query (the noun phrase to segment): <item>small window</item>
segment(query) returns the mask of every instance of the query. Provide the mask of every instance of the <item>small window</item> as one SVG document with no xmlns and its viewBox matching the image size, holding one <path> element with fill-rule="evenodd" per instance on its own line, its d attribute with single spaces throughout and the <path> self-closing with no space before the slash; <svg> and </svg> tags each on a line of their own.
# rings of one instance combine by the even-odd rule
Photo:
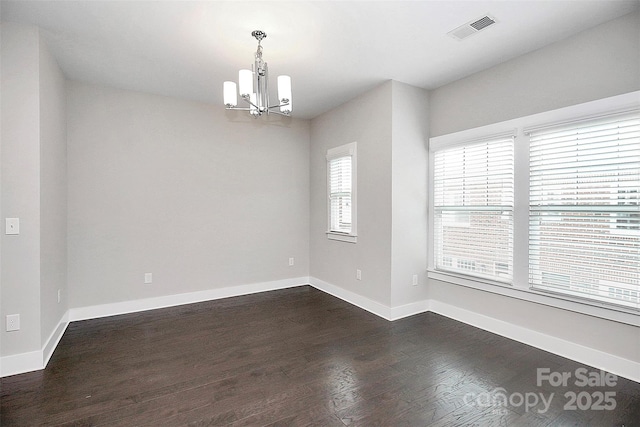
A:
<svg viewBox="0 0 640 427">
<path fill-rule="evenodd" d="M 337 240 L 355 243 L 357 238 L 356 227 L 356 142 L 327 150 L 327 178 L 328 200 L 328 224 L 327 235 L 329 239 Z"/>
</svg>

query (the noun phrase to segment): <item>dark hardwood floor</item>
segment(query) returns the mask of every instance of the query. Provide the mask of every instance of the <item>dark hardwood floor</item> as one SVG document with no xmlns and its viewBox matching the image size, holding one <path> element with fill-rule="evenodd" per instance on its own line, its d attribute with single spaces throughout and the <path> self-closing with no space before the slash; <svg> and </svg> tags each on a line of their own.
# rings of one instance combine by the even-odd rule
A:
<svg viewBox="0 0 640 427">
<path fill-rule="evenodd" d="M 291 425 L 344 426 L 635 426 L 640 425 L 640 384 L 619 377 L 615 385 L 578 387 L 576 369 L 584 368 L 589 374 L 598 370 L 429 312 L 391 323 L 310 287 L 302 287 L 70 324 L 46 370 L 1 379 L 1 426 L 67 425 L 72 426 L 181 426 L 230 425 L 234 426 Z M 548 368 L 550 373 L 571 373 L 567 386 L 554 386 L 547 381 L 537 386 L 537 368 Z M 571 410 L 571 394 L 575 392 L 576 410 Z"/>
</svg>

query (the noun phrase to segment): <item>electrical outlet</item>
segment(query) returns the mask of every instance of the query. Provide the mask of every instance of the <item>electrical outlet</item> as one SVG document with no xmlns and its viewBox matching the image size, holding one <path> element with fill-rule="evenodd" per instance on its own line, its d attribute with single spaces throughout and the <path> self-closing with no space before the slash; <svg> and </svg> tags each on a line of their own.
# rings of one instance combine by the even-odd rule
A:
<svg viewBox="0 0 640 427">
<path fill-rule="evenodd" d="M 415 286 L 419 285 L 418 284 L 418 275 L 413 275 L 412 281 L 412 285 Z"/>
<path fill-rule="evenodd" d="M 20 234 L 19 225 L 19 218 L 6 218 L 5 221 L 5 234 L 10 235 L 16 235 Z"/>
<path fill-rule="evenodd" d="M 289 260 L 289 266 L 293 266 L 295 261 L 293 257 L 290 257 Z"/>
<path fill-rule="evenodd" d="M 144 276 L 144 283 L 147 284 L 151 284 L 152 282 L 152 273 L 145 273 Z"/>
<path fill-rule="evenodd" d="M 58 289 L 57 294 L 57 302 L 60 303 L 61 301 L 61 289 Z"/>
<path fill-rule="evenodd" d="M 15 314 L 11 315 L 7 315 L 6 318 L 6 330 L 7 332 L 12 331 L 16 331 L 20 330 L 20 315 L 18 314 Z"/>
<path fill-rule="evenodd" d="M 357 269 L 356 272 L 356 278 L 357 280 L 361 280 L 362 278 L 362 273 L 360 269 Z"/>
</svg>

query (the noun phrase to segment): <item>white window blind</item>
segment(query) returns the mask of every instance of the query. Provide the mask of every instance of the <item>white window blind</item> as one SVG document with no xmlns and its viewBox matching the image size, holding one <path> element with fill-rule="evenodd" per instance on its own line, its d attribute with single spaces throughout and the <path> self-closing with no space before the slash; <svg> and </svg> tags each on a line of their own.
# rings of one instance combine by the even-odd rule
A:
<svg viewBox="0 0 640 427">
<path fill-rule="evenodd" d="M 330 232 L 351 233 L 352 229 L 352 157 L 349 155 L 335 158 L 329 160 L 329 193 L 330 215 Z"/>
<path fill-rule="evenodd" d="M 353 142 L 327 150 L 327 181 L 328 213 L 327 238 L 356 244 L 357 216 L 357 143 Z"/>
<path fill-rule="evenodd" d="M 597 118 L 530 131 L 529 283 L 532 288 L 636 308 L 640 307 L 640 111 Z"/>
<path fill-rule="evenodd" d="M 503 137 L 436 150 L 434 154 L 434 259 L 436 269 L 491 279 L 509 283 L 513 275 L 513 255 L 514 151 L 513 136 Z"/>
</svg>

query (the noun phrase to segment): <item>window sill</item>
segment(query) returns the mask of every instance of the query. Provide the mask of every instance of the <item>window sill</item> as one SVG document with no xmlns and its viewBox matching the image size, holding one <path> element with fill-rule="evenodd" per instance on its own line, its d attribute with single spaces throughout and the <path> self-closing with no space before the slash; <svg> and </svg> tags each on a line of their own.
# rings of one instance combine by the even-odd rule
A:
<svg viewBox="0 0 640 427">
<path fill-rule="evenodd" d="M 448 283 L 467 287 L 479 290 L 561 309 L 634 326 L 640 326 L 640 313 L 632 309 L 576 298 L 558 294 L 552 294 L 526 288 L 517 287 L 512 285 L 480 278 L 475 278 L 448 272 L 433 270 L 427 270 L 428 279 L 433 279 Z"/>
<path fill-rule="evenodd" d="M 357 241 L 357 235 L 348 234 L 342 233 L 330 232 L 326 232 L 327 236 L 328 239 L 351 243 L 356 243 Z"/>
</svg>

